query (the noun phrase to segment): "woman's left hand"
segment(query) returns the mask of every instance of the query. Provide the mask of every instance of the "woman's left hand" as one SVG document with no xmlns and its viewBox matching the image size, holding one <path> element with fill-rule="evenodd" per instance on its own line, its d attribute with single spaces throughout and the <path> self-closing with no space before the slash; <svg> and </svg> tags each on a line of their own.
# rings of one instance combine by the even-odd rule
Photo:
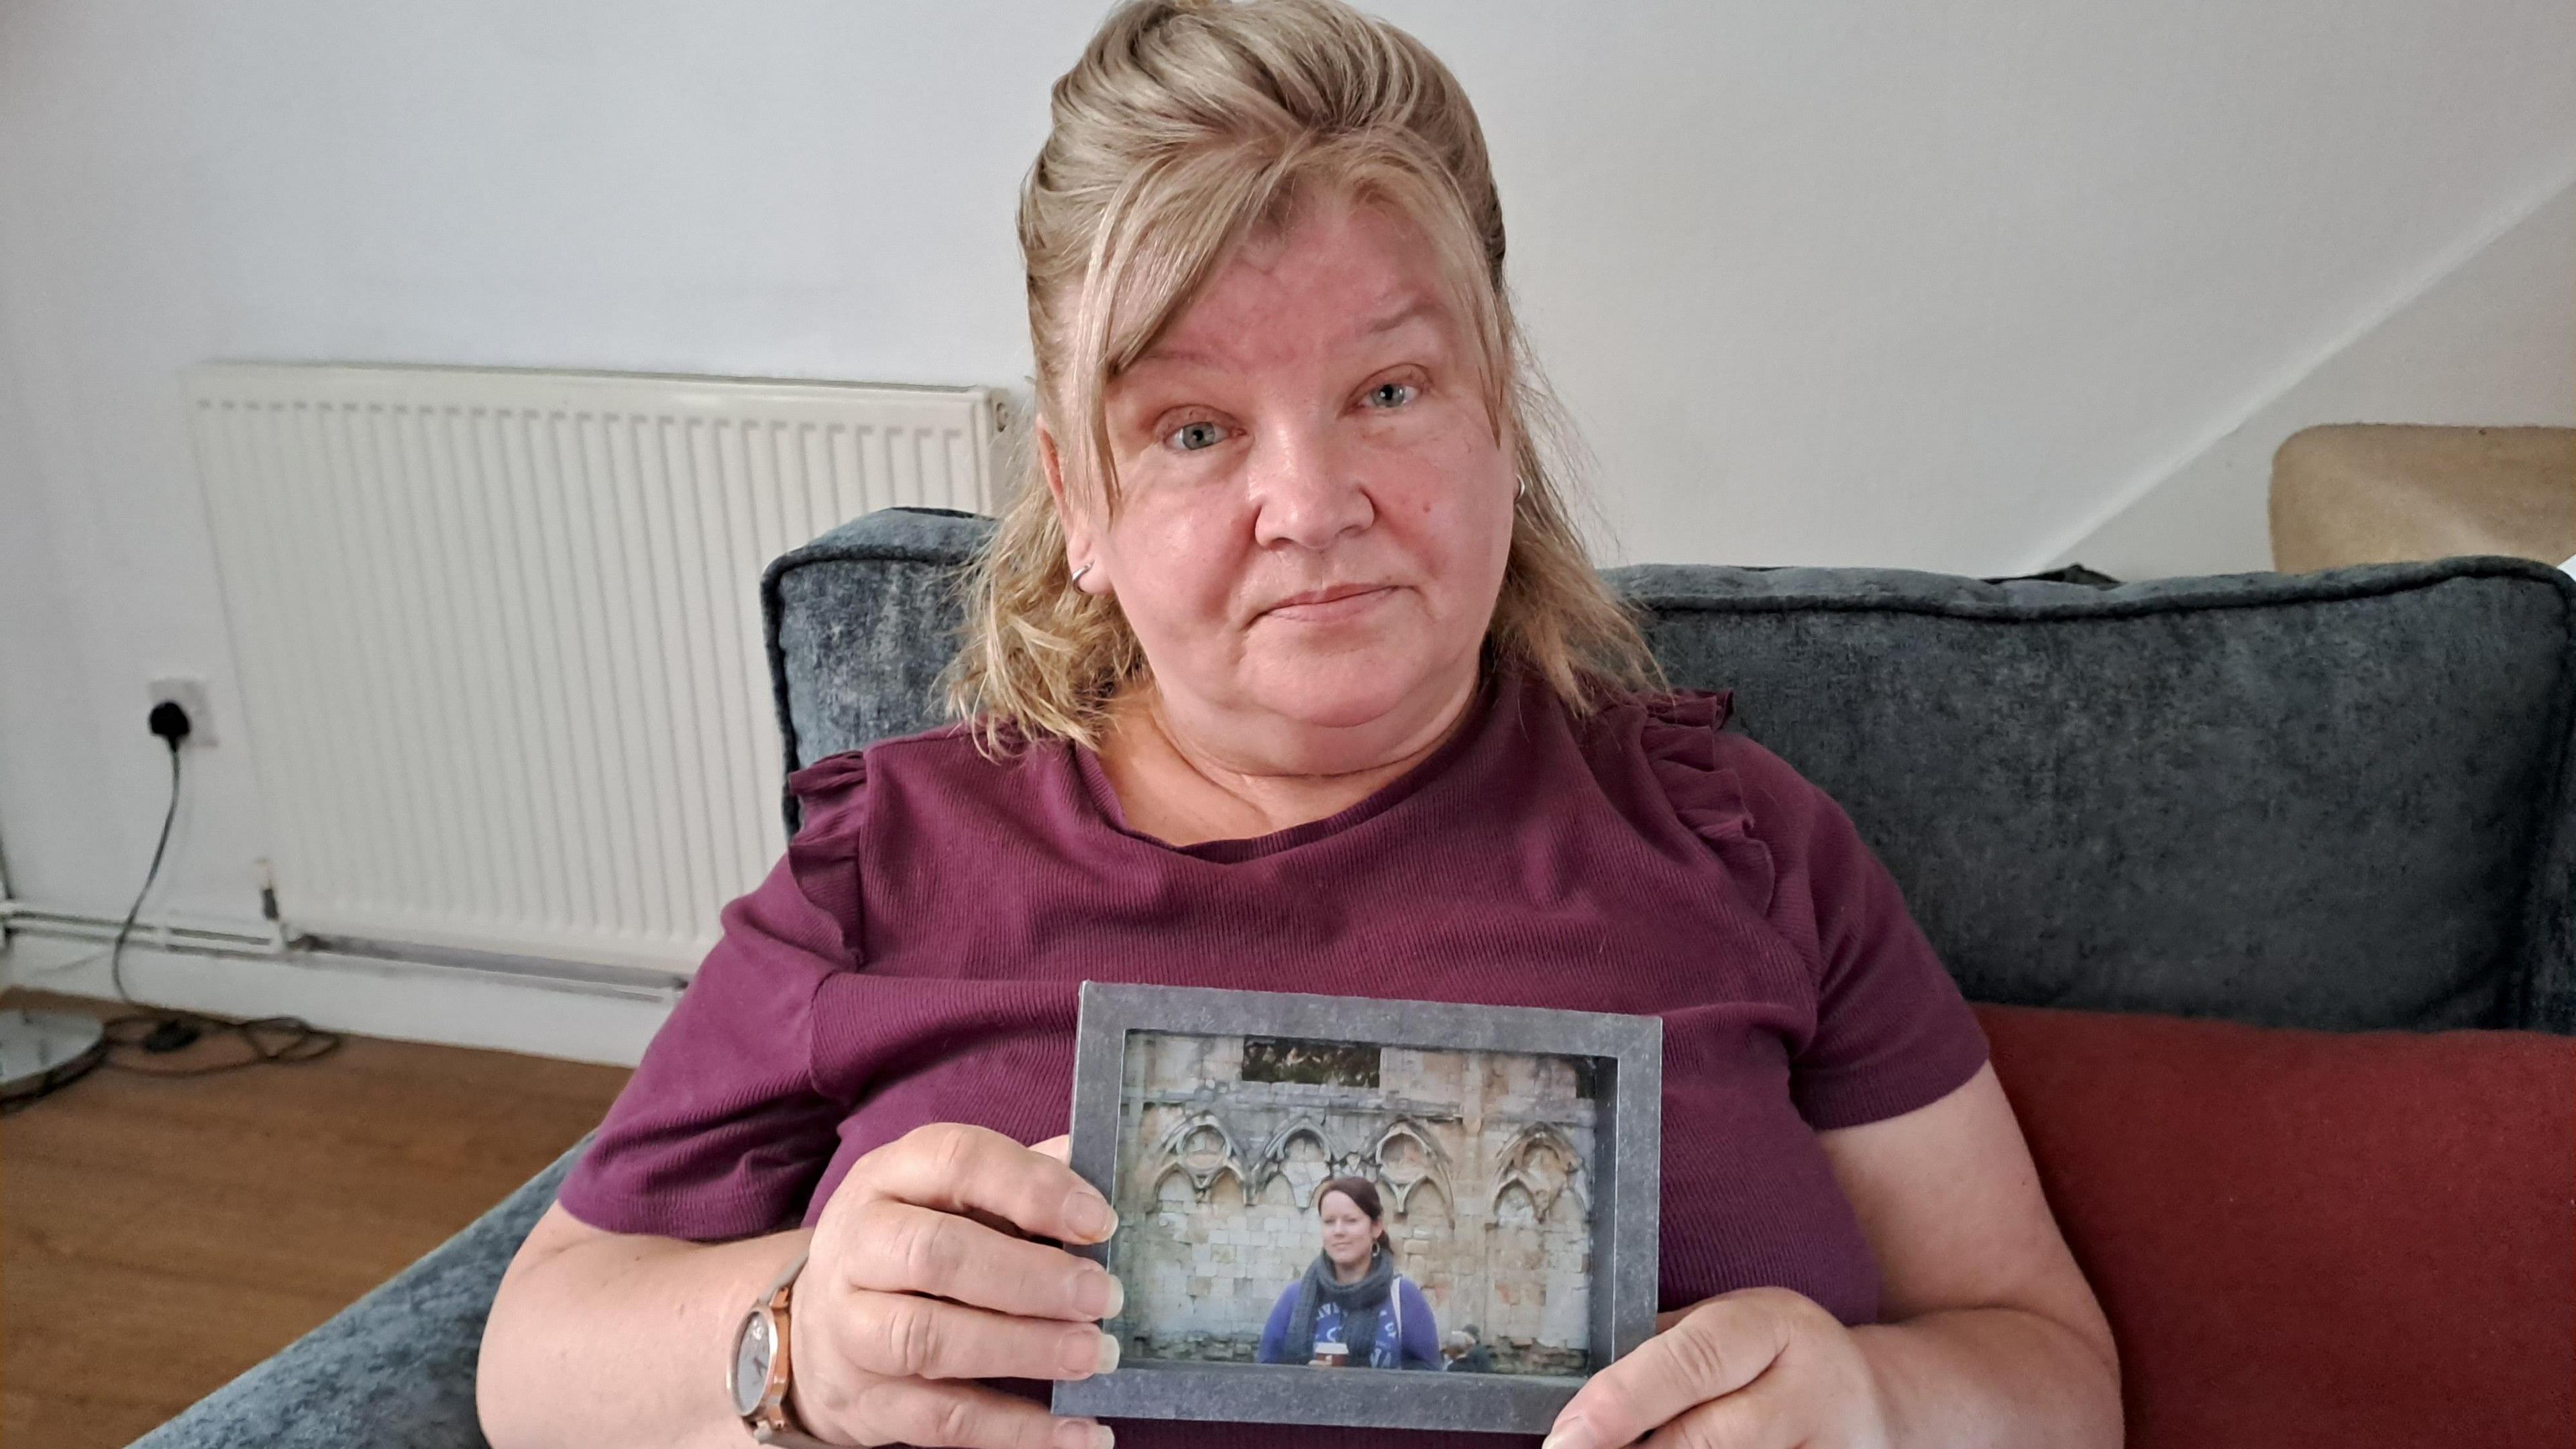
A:
<svg viewBox="0 0 2576 1449">
<path fill-rule="evenodd" d="M 1789 1289 L 1763 1287 L 1731 1292 L 1658 1317 L 1657 1334 L 1621 1360 L 1594 1374 L 1563 1409 L 1542 1449 L 1616 1449 L 1645 1437 L 1649 1449 L 1789 1449 L 1886 1449 L 1890 1439 L 1877 1376 L 1854 1335 L 1820 1304 Z"/>
</svg>

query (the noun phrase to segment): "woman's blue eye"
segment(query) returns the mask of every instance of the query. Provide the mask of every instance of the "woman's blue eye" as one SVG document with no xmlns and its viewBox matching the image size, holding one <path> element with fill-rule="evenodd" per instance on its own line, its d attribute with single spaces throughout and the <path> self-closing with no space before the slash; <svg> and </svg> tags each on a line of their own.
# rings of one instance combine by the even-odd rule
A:
<svg viewBox="0 0 2576 1449">
<path fill-rule="evenodd" d="M 1417 390 L 1411 385 L 1387 381 L 1372 389 L 1369 397 L 1375 405 L 1386 408 L 1398 407 L 1409 401 Z"/>
<path fill-rule="evenodd" d="M 1173 432 L 1167 440 L 1182 451 L 1194 451 L 1213 446 L 1221 440 L 1222 428 L 1211 422 L 1201 421 L 1184 425 Z"/>
</svg>

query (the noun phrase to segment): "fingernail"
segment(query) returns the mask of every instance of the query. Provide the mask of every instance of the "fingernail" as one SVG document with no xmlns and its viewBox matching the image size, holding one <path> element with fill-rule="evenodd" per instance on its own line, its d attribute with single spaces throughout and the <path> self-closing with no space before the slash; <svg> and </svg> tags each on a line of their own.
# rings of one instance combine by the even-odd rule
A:
<svg viewBox="0 0 2576 1449">
<path fill-rule="evenodd" d="M 1115 1370 L 1120 1358 L 1120 1347 L 1117 1338 L 1093 1329 L 1087 1336 L 1072 1336 L 1065 1340 L 1061 1360 L 1064 1370 L 1076 1378 Z"/>
<path fill-rule="evenodd" d="M 1106 1425 L 1083 1420 L 1060 1420 L 1053 1433 L 1053 1441 L 1058 1449 L 1110 1449 L 1114 1442 L 1114 1436 Z"/>
<path fill-rule="evenodd" d="M 1117 1223 L 1117 1216 L 1103 1197 L 1088 1189 L 1078 1189 L 1069 1198 L 1066 1213 L 1068 1223 L 1088 1239 L 1094 1241 L 1104 1240 L 1114 1233 Z"/>
<path fill-rule="evenodd" d="M 1100 1319 L 1114 1318 L 1123 1306 L 1124 1295 L 1122 1282 L 1105 1270 L 1093 1267 L 1083 1272 L 1076 1293 L 1077 1311 L 1087 1318 Z"/>
<path fill-rule="evenodd" d="M 1587 1424 L 1579 1417 L 1561 1422 L 1542 1441 L 1541 1449 L 1593 1449 L 1593 1436 Z"/>
</svg>

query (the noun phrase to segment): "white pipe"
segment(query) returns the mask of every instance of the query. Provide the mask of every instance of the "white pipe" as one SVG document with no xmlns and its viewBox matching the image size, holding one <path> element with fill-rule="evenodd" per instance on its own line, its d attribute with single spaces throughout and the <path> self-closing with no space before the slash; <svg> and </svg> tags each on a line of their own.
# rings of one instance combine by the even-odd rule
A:
<svg viewBox="0 0 2576 1449">
<path fill-rule="evenodd" d="M 194 949 L 265 955 L 285 954 L 287 947 L 280 934 L 261 935 L 144 918 L 137 921 L 128 941 L 167 951 Z M 21 900 L 4 903 L 12 930 L 58 938 L 112 941 L 124 923 L 122 918 L 108 918 L 36 907 Z"/>
<path fill-rule="evenodd" d="M 235 931 L 155 922 L 152 938 L 145 938 L 141 921 L 128 945 L 175 954 L 243 958 L 317 964 L 325 960 L 375 961 L 436 970 L 461 971 L 589 990 L 602 990 L 657 999 L 673 995 L 688 984 L 686 975 L 650 969 L 351 938 L 302 935 L 273 949 L 271 938 Z M 29 936 L 112 943 L 123 920 L 23 908 L 16 929 Z"/>
</svg>

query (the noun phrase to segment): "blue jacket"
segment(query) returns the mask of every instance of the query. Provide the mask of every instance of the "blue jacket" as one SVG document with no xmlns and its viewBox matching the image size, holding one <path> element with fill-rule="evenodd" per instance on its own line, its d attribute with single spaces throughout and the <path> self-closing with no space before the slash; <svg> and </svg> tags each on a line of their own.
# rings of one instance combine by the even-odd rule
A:
<svg viewBox="0 0 2576 1449">
<path fill-rule="evenodd" d="M 1421 1291 L 1405 1275 L 1397 1274 L 1391 1298 L 1400 1301 L 1401 1339 L 1399 1344 L 1396 1323 L 1399 1313 L 1379 1313 L 1377 1343 L 1388 1349 L 1400 1368 L 1438 1369 L 1441 1365 L 1438 1331 L 1433 1311 Z M 1281 1363 L 1282 1345 L 1302 1284 L 1292 1281 L 1278 1299 L 1263 1331 L 1257 1357 L 1263 1363 Z M 1335 1305 L 1318 1304 L 1314 1337 L 1317 1342 L 1341 1342 L 1341 1312 Z"/>
</svg>

